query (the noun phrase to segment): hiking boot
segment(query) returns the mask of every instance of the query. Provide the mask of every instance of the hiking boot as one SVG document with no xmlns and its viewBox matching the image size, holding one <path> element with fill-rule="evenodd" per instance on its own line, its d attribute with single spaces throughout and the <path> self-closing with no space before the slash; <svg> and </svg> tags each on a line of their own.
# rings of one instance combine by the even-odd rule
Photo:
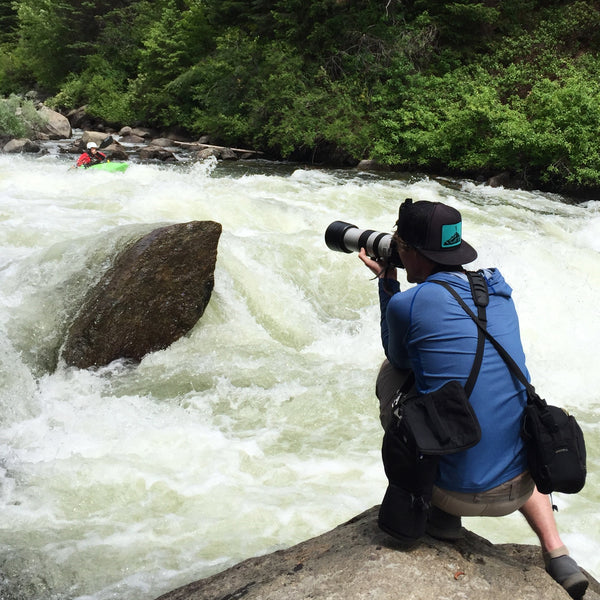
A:
<svg viewBox="0 0 600 600">
<path fill-rule="evenodd" d="M 576 562 L 569 555 L 564 555 L 551 559 L 548 563 L 546 570 L 556 582 L 560 584 L 569 594 L 573 599 L 578 600 L 584 595 L 589 583 L 587 578 L 581 571 Z"/>
<path fill-rule="evenodd" d="M 449 514 L 435 506 L 432 506 L 429 512 L 428 521 L 426 527 L 426 533 L 434 538 L 445 541 L 455 541 L 463 537 L 461 517 Z"/>
<path fill-rule="evenodd" d="M 428 509 L 428 505 L 421 497 L 417 497 L 408 491 L 390 483 L 387 489 L 379 510 L 378 521 L 379 528 L 396 539 L 403 549 L 409 549 L 417 544 L 425 532 Z"/>
</svg>

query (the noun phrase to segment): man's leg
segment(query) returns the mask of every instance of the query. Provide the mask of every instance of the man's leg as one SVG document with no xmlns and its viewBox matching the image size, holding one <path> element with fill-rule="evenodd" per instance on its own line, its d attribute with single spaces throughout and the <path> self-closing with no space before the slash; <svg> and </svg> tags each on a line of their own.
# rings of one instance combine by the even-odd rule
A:
<svg viewBox="0 0 600 600">
<path fill-rule="evenodd" d="M 533 530 L 539 538 L 543 553 L 547 554 L 565 548 L 563 554 L 567 554 L 566 549 L 559 535 L 552 509 L 549 497 L 540 493 L 536 488 L 533 493 L 520 510 Z"/>
<path fill-rule="evenodd" d="M 575 599 L 581 598 L 588 586 L 588 581 L 574 560 L 568 556 L 568 550 L 561 540 L 554 517 L 549 497 L 540 493 L 536 488 L 531 496 L 520 509 L 520 510 L 533 530 L 539 538 L 542 549 L 546 570 Z"/>
</svg>

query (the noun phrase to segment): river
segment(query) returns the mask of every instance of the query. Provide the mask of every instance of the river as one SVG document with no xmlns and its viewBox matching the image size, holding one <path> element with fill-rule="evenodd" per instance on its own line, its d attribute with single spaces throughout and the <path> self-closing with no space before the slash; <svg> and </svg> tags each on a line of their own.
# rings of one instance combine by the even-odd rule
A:
<svg viewBox="0 0 600 600">
<path fill-rule="evenodd" d="M 555 494 L 558 526 L 574 558 L 600 579 L 600 427 L 600 373 L 597 348 L 600 337 L 600 200 L 574 204 L 557 195 L 492 188 L 466 180 L 366 173 L 260 162 L 172 164 L 132 164 L 124 174 L 71 170 L 67 159 L 52 153 L 40 158 L 0 154 L 0 597 L 4 600 L 150 600 L 185 583 L 214 574 L 246 558 L 284 548 L 328 530 L 380 502 L 387 485 L 380 460 L 381 436 L 373 384 L 382 357 L 376 285 L 356 255 L 333 252 L 324 245 L 324 230 L 334 220 L 350 221 L 361 227 L 390 232 L 402 199 L 445 201 L 463 212 L 463 236 L 480 251 L 474 267 L 498 266 L 514 289 L 528 363 L 535 387 L 545 398 L 574 412 L 586 434 L 589 476 L 585 489 L 576 496 Z M 191 332 L 166 350 L 147 355 L 137 367 L 119 362 L 94 371 L 51 366 L 67 326 L 89 286 L 100 277 L 123 240 L 160 224 L 211 219 L 222 223 L 213 293 L 205 314 Z M 495 542 L 537 543 L 520 514 L 500 518 L 464 519 L 465 526 Z"/>
</svg>

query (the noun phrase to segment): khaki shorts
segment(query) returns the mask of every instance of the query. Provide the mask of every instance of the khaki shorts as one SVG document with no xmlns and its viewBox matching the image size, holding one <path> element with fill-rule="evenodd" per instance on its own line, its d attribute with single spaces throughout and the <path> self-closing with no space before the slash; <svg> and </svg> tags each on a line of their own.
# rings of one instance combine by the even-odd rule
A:
<svg viewBox="0 0 600 600">
<path fill-rule="evenodd" d="M 434 486 L 432 496 L 433 505 L 450 514 L 458 516 L 504 516 L 516 511 L 527 501 L 534 491 L 534 482 L 527 470 L 509 481 L 487 491 L 472 494 L 449 491 Z"/>
<path fill-rule="evenodd" d="M 386 430 L 391 421 L 392 413 L 392 404 L 398 390 L 404 383 L 406 379 L 410 374 L 410 370 L 399 370 L 392 366 L 387 359 L 382 364 L 376 382 L 376 395 L 379 400 L 380 406 L 380 421 L 384 430 Z"/>
<path fill-rule="evenodd" d="M 432 500 L 434 505 L 448 513 L 459 516 L 504 516 L 517 510 L 526 502 L 533 492 L 534 484 L 528 470 L 513 479 L 490 490 L 474 494 L 468 494 L 448 491 L 434 486 Z M 385 431 L 391 420 L 391 405 L 396 395 L 397 390 L 401 387 L 411 371 L 395 369 L 386 359 L 381 366 L 377 379 L 376 388 L 376 394 L 380 404 L 380 421 Z"/>
</svg>

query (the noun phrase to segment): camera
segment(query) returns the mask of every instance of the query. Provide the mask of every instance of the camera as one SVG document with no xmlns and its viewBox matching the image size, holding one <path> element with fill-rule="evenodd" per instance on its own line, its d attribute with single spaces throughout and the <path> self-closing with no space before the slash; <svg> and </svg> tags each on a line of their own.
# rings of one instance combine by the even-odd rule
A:
<svg viewBox="0 0 600 600">
<path fill-rule="evenodd" d="M 327 228 L 325 232 L 325 241 L 328 248 L 335 251 L 348 253 L 355 252 L 359 252 L 361 248 L 365 248 L 368 255 L 375 260 L 383 259 L 388 265 L 403 268 L 403 265 L 398 253 L 396 245 L 391 234 L 379 232 L 372 230 L 361 230 L 355 225 L 341 221 L 334 221 Z"/>
</svg>

